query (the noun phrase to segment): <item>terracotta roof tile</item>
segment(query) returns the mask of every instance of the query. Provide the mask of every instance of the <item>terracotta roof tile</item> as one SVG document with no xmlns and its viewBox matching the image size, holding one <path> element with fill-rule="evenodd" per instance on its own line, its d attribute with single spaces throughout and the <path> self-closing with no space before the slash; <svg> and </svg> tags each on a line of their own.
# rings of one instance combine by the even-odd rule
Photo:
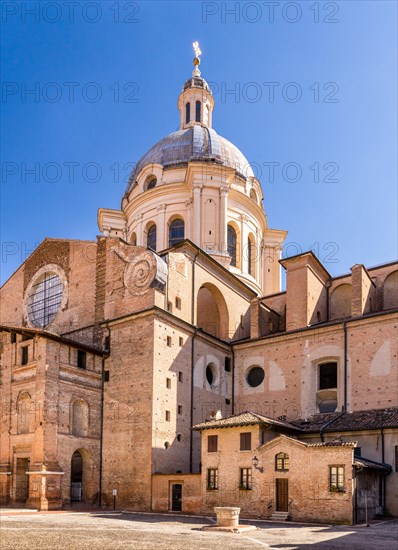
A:
<svg viewBox="0 0 398 550">
<path fill-rule="evenodd" d="M 250 411 L 247 411 L 240 414 L 220 419 L 216 419 L 195 425 L 192 429 L 196 430 L 200 430 L 216 428 L 226 428 L 249 425 L 254 425 L 258 424 L 263 425 L 271 425 L 282 430 L 292 431 L 298 433 L 302 432 L 301 428 L 288 422 L 269 418 Z"/>
<path fill-rule="evenodd" d="M 359 431 L 386 428 L 398 428 L 398 407 L 393 407 L 389 408 L 365 410 L 343 413 L 339 412 L 314 415 L 307 420 L 302 419 L 291 421 L 292 424 L 299 427 L 307 433 L 317 432 L 324 426 L 323 432 Z"/>
</svg>

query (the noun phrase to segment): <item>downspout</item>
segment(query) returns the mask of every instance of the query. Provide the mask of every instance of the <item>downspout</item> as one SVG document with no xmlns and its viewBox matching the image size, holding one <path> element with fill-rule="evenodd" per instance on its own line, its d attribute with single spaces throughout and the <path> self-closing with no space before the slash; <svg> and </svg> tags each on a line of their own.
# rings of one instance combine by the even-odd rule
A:
<svg viewBox="0 0 398 550">
<path fill-rule="evenodd" d="M 231 364 L 232 376 L 232 399 L 231 414 L 234 415 L 235 409 L 235 358 L 233 344 L 231 347 L 231 355 L 232 355 L 231 359 L 232 365 Z"/>
<path fill-rule="evenodd" d="M 384 517 L 386 506 L 386 476 L 387 475 L 383 474 L 382 479 L 382 514 Z M 381 441 L 382 459 L 382 463 L 385 464 L 385 443 L 384 434 L 384 430 L 382 427 L 381 432 Z"/>
<path fill-rule="evenodd" d="M 106 352 L 103 356 L 102 361 L 101 391 L 101 403 L 100 426 L 100 441 L 99 464 L 99 506 L 101 509 L 102 503 L 102 481 L 103 459 L 103 436 L 104 414 L 104 389 L 105 367 L 105 361 L 110 355 L 111 332 L 107 324 L 106 328 L 108 332 L 108 344 Z"/>
<path fill-rule="evenodd" d="M 194 334 L 192 335 L 191 348 L 191 373 L 190 396 L 191 396 L 190 403 L 190 449 L 189 470 L 191 474 L 193 470 L 193 432 L 192 428 L 193 424 L 194 398 L 193 400 L 194 386 L 194 365 L 195 361 L 194 352 L 194 345 L 195 337 L 197 333 L 197 328 L 195 325 L 195 263 L 200 251 L 198 250 L 193 260 L 192 265 L 192 277 L 191 300 L 191 324 L 194 328 Z"/>
<path fill-rule="evenodd" d="M 348 358 L 347 333 L 347 322 L 345 321 L 343 322 L 344 342 L 344 400 L 343 411 L 345 412 L 347 409 L 347 379 L 348 363 L 347 356 Z"/>
</svg>

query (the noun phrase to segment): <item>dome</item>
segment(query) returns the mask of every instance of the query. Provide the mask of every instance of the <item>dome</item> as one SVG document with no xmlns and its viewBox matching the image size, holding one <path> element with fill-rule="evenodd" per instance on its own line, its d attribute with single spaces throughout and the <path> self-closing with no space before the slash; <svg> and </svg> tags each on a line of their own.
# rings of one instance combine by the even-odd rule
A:
<svg viewBox="0 0 398 550">
<path fill-rule="evenodd" d="M 180 165 L 185 165 L 191 161 L 213 162 L 227 167 L 234 168 L 238 173 L 244 177 L 253 177 L 254 175 L 249 163 L 240 150 L 234 145 L 226 139 L 218 135 L 214 129 L 203 126 L 196 125 L 186 129 L 177 131 L 170 134 L 154 145 L 139 161 L 131 173 L 126 191 L 128 193 L 133 186 L 141 170 L 146 166 L 150 164 L 159 164 L 165 167 L 176 167 Z"/>
</svg>

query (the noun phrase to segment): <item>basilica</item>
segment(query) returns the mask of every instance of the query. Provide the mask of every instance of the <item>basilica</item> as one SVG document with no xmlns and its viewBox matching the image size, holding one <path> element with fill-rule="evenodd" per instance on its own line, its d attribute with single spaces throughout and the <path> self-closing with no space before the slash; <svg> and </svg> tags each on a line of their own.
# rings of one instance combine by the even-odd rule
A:
<svg viewBox="0 0 398 550">
<path fill-rule="evenodd" d="M 179 128 L 154 145 L 133 168 L 118 211 L 101 207 L 98 212 L 99 235 L 95 241 L 46 238 L 1 288 L 0 334 L 2 408 L 0 464 L 0 502 L 44 510 L 62 509 L 81 501 L 89 505 L 127 510 L 212 514 L 215 506 L 240 506 L 242 516 L 286 520 L 356 524 L 368 517 L 398 516 L 398 367 L 397 354 L 398 262 L 369 267 L 356 263 L 349 272 L 333 278 L 312 251 L 282 259 L 281 250 L 288 231 L 270 228 L 263 207 L 262 187 L 242 152 L 213 128 L 214 97 L 199 69 L 199 56 L 178 98 Z M 286 291 L 281 288 L 281 270 L 286 272 Z"/>
</svg>

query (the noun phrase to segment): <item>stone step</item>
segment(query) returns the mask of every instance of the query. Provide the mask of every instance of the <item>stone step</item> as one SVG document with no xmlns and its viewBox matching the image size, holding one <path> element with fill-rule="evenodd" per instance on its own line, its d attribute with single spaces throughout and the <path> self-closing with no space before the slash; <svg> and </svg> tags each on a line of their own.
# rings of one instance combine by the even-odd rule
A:
<svg viewBox="0 0 398 550">
<path fill-rule="evenodd" d="M 276 521 L 288 521 L 289 519 L 289 512 L 286 512 L 276 511 L 271 515 L 270 519 Z"/>
</svg>

